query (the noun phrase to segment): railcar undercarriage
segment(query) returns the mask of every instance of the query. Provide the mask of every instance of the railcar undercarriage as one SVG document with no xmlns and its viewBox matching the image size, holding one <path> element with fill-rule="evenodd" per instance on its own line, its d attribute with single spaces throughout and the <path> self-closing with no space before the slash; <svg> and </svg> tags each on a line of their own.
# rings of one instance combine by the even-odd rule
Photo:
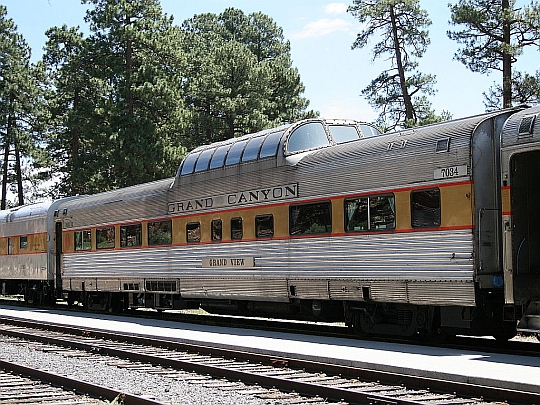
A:
<svg viewBox="0 0 540 405">
<path fill-rule="evenodd" d="M 0 294 L 6 296 L 23 296 L 26 303 L 33 305 L 53 305 L 55 301 L 54 289 L 48 281 L 32 280 L 4 280 L 0 285 Z"/>
<path fill-rule="evenodd" d="M 493 336 L 501 341 L 510 339 L 516 335 L 516 327 L 519 320 L 528 319 L 532 325 L 521 324 L 521 328 L 529 326 L 533 334 L 539 327 L 536 323 L 540 309 L 540 301 L 533 301 L 522 307 L 510 307 L 502 305 L 501 293 L 486 291 L 477 294 L 477 307 L 441 306 L 426 306 L 368 301 L 330 301 L 293 299 L 289 302 L 248 301 L 236 300 L 185 300 L 178 294 L 140 292 L 136 293 L 124 292 L 71 291 L 64 294 L 64 299 L 71 305 L 78 304 L 93 311 L 122 312 L 130 309 L 149 308 L 159 311 L 189 309 L 201 309 L 214 314 L 287 319 L 321 322 L 343 322 L 359 335 L 389 335 L 407 337 L 418 335 L 436 337 L 460 334 L 484 336 Z M 47 282 L 32 282 L 7 280 L 0 285 L 2 294 L 15 294 L 22 295 L 27 303 L 34 305 L 52 305 L 55 301 L 54 291 Z"/>
<path fill-rule="evenodd" d="M 90 310 L 114 312 L 121 312 L 129 309 L 150 308 L 158 311 L 188 309 L 202 309 L 212 314 L 289 319 L 320 322 L 337 322 L 342 321 L 359 335 L 387 335 L 409 337 L 417 335 L 432 336 L 442 336 L 459 334 L 478 335 L 490 335 L 502 340 L 511 339 L 516 333 L 516 320 L 510 319 L 505 321 L 503 307 L 500 303 L 500 298 L 492 294 L 485 294 L 476 307 L 468 307 L 450 306 L 446 307 L 413 305 L 396 303 L 339 301 L 295 300 L 288 302 L 249 301 L 235 300 L 184 300 L 177 294 L 149 293 L 115 293 L 82 291 L 68 293 L 67 300 L 70 305 L 78 302 Z"/>
</svg>

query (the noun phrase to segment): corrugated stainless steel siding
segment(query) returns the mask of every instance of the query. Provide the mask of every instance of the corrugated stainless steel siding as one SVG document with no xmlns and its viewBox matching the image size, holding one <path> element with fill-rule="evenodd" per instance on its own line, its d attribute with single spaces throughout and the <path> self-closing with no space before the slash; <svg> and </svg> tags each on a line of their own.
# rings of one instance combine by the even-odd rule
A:
<svg viewBox="0 0 540 405">
<path fill-rule="evenodd" d="M 470 141 L 475 121 L 462 124 L 445 128 L 427 128 L 404 135 L 396 134 L 367 139 L 326 149 L 307 156 L 298 163 L 298 176 L 302 178 L 301 192 L 308 195 L 337 194 L 383 188 L 434 181 L 434 170 L 438 168 L 465 165 L 470 165 Z M 449 152 L 435 153 L 438 139 L 451 137 Z M 397 145 L 390 148 L 389 145 Z"/>
<path fill-rule="evenodd" d="M 531 143 L 540 141 L 540 107 L 534 107 L 525 109 L 511 116 L 505 123 L 502 133 L 501 143 L 503 150 L 509 148 L 521 146 L 526 148 L 527 145 Z M 519 130 L 522 120 L 526 117 L 530 117 L 532 116 L 536 116 L 533 128 L 533 133 L 520 135 Z"/>
<path fill-rule="evenodd" d="M 288 280 L 288 290 L 290 298 L 311 299 L 321 299 L 326 300 L 330 299 L 329 288 L 329 281 L 325 279 L 295 279 L 293 278 Z"/>
<path fill-rule="evenodd" d="M 104 224 L 137 221 L 145 219 L 165 217 L 167 213 L 168 190 L 174 179 L 167 179 L 154 182 L 89 196 L 83 196 L 76 199 L 67 201 L 59 205 L 60 216 L 66 229 L 83 227 Z M 67 210 L 67 215 L 63 215 L 64 210 Z"/>
<path fill-rule="evenodd" d="M 36 204 L 15 208 L 13 209 L 0 211 L 0 236 L 5 237 L 11 236 L 26 235 L 46 232 L 47 230 L 46 224 L 48 209 L 51 203 L 48 202 L 44 203 Z"/>
<path fill-rule="evenodd" d="M 204 244 L 165 248 L 130 249 L 66 254 L 64 258 L 64 276 L 119 277 L 135 275 L 139 277 L 198 277 L 203 276 L 218 277 L 227 276 L 236 277 L 257 276 L 266 278 L 286 276 L 290 278 L 349 278 L 405 280 L 445 280 L 464 281 L 471 280 L 473 276 L 472 245 L 472 230 L 448 231 L 386 234 L 375 234 L 351 236 L 261 241 L 238 243 Z M 217 258 L 222 257 L 255 257 L 255 269 L 237 268 L 202 268 L 202 258 Z"/>
<path fill-rule="evenodd" d="M 443 302 L 437 298 L 439 287 L 446 286 L 449 290 L 465 288 L 466 294 L 448 293 L 459 298 L 463 296 L 463 305 L 469 305 L 474 297 L 474 276 L 472 254 L 472 232 L 468 230 L 394 234 L 380 234 L 236 243 L 206 244 L 166 248 L 103 251 L 65 254 L 63 279 L 78 280 L 116 277 L 125 281 L 132 279 L 151 278 L 179 279 L 181 291 L 192 297 L 225 297 L 243 299 L 261 299 L 292 296 L 290 286 L 294 284 L 297 298 L 314 299 L 332 298 L 361 299 L 361 286 L 372 288 L 371 294 L 378 299 L 399 302 L 422 302 L 433 297 L 433 302 Z M 254 257 L 256 266 L 252 268 L 202 268 L 202 258 L 239 257 Z M 439 284 L 428 283 L 417 288 L 418 294 L 412 296 L 407 289 L 411 282 L 439 282 Z M 278 287 L 269 283 L 267 292 L 265 288 L 267 280 L 279 280 Z M 344 287 L 342 280 L 349 280 Z"/>
<path fill-rule="evenodd" d="M 262 301 L 277 301 L 288 302 L 287 283 L 285 279 L 249 278 L 180 278 L 180 288 L 182 297 L 187 298 L 191 298 L 234 299 L 253 300 Z"/>
<path fill-rule="evenodd" d="M 15 208 L 13 209 L 0 211 L 0 218 L 4 219 L 0 223 L 0 236 L 5 237 L 24 235 L 41 234 L 47 232 L 47 215 L 50 202 L 46 202 Z M 45 280 L 49 279 L 47 269 L 47 253 L 24 253 L 24 250 L 18 254 L 12 255 L 5 255 L 0 257 L 0 279 L 24 279 Z"/>
<path fill-rule="evenodd" d="M 291 165 L 262 167 L 258 170 L 248 170 L 240 164 L 235 170 L 229 169 L 211 174 L 202 174 L 191 177 L 192 183 L 186 183 L 172 189 L 170 195 L 171 201 L 179 201 L 253 189 L 275 186 L 299 182 L 299 198 L 310 198 L 368 191 L 384 188 L 397 188 L 413 184 L 420 184 L 434 180 L 434 170 L 439 168 L 464 165 L 470 166 L 470 151 L 472 134 L 477 125 L 492 116 L 486 115 L 424 127 L 417 129 L 368 138 L 307 153 L 300 158 L 294 155 L 287 159 L 296 162 Z M 448 152 L 436 153 L 437 140 L 450 138 L 450 148 Z"/>
<path fill-rule="evenodd" d="M 47 263 L 47 253 L 37 253 L 35 254 L 27 254 L 9 255 L 0 257 L 0 279 L 11 280 L 9 279 L 36 280 L 48 280 Z"/>
</svg>

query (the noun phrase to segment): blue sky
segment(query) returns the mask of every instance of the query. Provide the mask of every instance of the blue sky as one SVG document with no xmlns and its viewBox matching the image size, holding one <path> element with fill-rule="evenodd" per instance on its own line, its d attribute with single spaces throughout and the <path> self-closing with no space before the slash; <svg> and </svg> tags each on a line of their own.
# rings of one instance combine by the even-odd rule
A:
<svg viewBox="0 0 540 405">
<path fill-rule="evenodd" d="M 161 0 L 163 11 L 169 15 L 173 15 L 177 25 L 196 14 L 209 12 L 218 14 L 228 7 L 235 7 L 247 13 L 260 11 L 272 17 L 277 24 L 283 28 L 286 39 L 290 40 L 293 63 L 299 71 L 306 89 L 304 96 L 310 100 L 310 107 L 328 118 L 349 118 L 367 121 L 375 120 L 377 114 L 361 96 L 361 90 L 386 67 L 383 61 L 372 62 L 370 48 L 351 50 L 351 46 L 360 28 L 359 23 L 345 10 L 353 1 L 297 0 Z M 427 10 L 433 23 L 429 29 L 431 42 L 425 57 L 420 60 L 419 71 L 436 75 L 438 92 L 431 100 L 437 113 L 447 109 L 456 118 L 482 113 L 484 109 L 482 94 L 495 82 L 500 83 L 500 72 L 494 72 L 488 76 L 470 72 L 460 63 L 452 59 L 458 45 L 446 37 L 446 31 L 451 28 L 448 23 L 450 15 L 446 0 L 420 0 L 421 7 Z M 78 26 L 87 31 L 84 19 L 87 5 L 81 5 L 79 0 L 0 0 L 8 8 L 8 17 L 14 20 L 20 32 L 31 46 L 34 59 L 40 59 L 46 38 L 44 32 L 52 26 Z M 530 49 L 520 60 L 516 68 L 532 74 L 540 67 L 538 49 Z M 517 1 L 518 6 L 525 1 Z"/>
</svg>

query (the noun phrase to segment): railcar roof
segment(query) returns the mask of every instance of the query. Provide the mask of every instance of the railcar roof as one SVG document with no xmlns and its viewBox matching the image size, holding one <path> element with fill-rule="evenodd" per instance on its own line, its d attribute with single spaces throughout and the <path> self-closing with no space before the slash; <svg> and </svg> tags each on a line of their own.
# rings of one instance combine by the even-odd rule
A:
<svg viewBox="0 0 540 405">
<path fill-rule="evenodd" d="M 122 201 L 131 201 L 143 199 L 148 196 L 150 196 L 169 188 L 173 181 L 173 177 L 152 182 L 136 185 L 109 191 L 103 192 L 97 194 L 80 196 L 60 204 L 60 210 L 69 207 L 69 208 L 93 206 Z"/>
<path fill-rule="evenodd" d="M 193 150 L 184 158 L 177 172 L 177 179 L 184 176 L 194 175 L 205 172 L 222 170 L 259 161 L 278 160 L 283 157 L 317 150 L 381 134 L 379 130 L 371 124 L 354 120 L 305 119 L 297 122 L 223 141 L 201 146 Z"/>
<path fill-rule="evenodd" d="M 16 207 L 9 209 L 0 211 L 0 221 L 5 222 L 10 222 L 14 220 L 26 217 L 35 216 L 42 216 L 47 214 L 48 210 L 52 203 L 48 201 L 32 204 Z"/>
</svg>

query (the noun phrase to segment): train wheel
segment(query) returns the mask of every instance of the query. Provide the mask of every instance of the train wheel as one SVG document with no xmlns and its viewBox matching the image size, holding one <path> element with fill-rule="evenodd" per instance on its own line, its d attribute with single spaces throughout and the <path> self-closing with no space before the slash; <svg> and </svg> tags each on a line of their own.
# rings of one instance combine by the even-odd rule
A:
<svg viewBox="0 0 540 405">
<path fill-rule="evenodd" d="M 109 306 L 109 298 L 107 294 L 97 293 L 92 294 L 88 294 L 86 300 L 86 308 L 90 310 L 97 311 L 105 311 Z"/>
<path fill-rule="evenodd" d="M 43 303 L 43 297 L 41 293 L 41 292 L 36 289 L 32 288 L 28 289 L 25 295 L 25 302 L 31 305 L 42 305 Z"/>
<path fill-rule="evenodd" d="M 455 335 L 452 334 L 440 329 L 441 328 L 437 328 L 437 330 L 433 332 L 428 334 L 428 339 L 431 344 L 436 345 L 444 344 L 445 343 L 455 336 Z"/>
<path fill-rule="evenodd" d="M 359 337 L 366 337 L 367 333 L 362 329 L 360 318 L 361 318 L 362 314 L 358 312 L 353 312 L 351 315 L 351 321 L 348 325 L 355 335 Z"/>
<path fill-rule="evenodd" d="M 499 342 L 504 343 L 516 336 L 517 332 L 516 327 L 513 325 L 511 326 L 506 323 L 503 323 L 499 330 L 496 331 L 493 335 L 494 338 Z"/>
</svg>

